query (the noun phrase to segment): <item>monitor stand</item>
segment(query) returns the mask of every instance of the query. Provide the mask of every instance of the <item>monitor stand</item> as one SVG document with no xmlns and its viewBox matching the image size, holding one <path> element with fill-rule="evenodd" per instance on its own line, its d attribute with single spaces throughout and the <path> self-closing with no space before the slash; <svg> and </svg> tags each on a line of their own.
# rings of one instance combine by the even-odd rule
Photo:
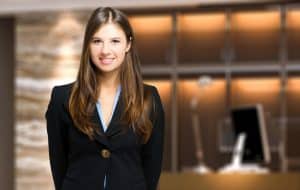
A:
<svg viewBox="0 0 300 190">
<path fill-rule="evenodd" d="M 220 169 L 219 168 L 219 173 L 255 173 L 264 174 L 269 173 L 269 170 L 260 166 L 257 164 L 246 164 L 242 163 L 242 159 L 244 148 L 245 141 L 246 139 L 246 134 L 244 133 L 242 133 L 238 135 L 238 138 L 233 151 L 232 160 L 230 164 L 226 165 Z"/>
</svg>

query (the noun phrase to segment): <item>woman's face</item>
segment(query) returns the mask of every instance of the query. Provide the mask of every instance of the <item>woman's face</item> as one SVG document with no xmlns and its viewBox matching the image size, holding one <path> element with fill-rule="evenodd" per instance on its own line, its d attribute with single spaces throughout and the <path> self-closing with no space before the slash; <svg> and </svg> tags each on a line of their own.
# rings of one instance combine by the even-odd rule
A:
<svg viewBox="0 0 300 190">
<path fill-rule="evenodd" d="M 92 61 L 95 66 L 104 73 L 113 73 L 119 71 L 120 67 L 124 60 L 126 52 L 130 50 L 130 42 L 127 42 L 125 34 L 123 30 L 116 24 L 112 23 L 108 23 L 103 25 L 96 31 L 91 40 L 89 49 Z"/>
</svg>

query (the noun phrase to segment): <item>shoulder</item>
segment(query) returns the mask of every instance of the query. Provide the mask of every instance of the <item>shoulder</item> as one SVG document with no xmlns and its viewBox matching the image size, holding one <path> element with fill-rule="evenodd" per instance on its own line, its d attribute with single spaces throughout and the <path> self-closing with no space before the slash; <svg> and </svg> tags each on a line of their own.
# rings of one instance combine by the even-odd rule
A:
<svg viewBox="0 0 300 190">
<path fill-rule="evenodd" d="M 154 86 L 148 84 L 144 84 L 144 92 L 146 97 L 151 97 L 153 104 L 153 106 L 154 110 L 158 110 L 156 109 L 160 110 L 158 111 L 163 110 L 162 105 L 161 99 L 157 88 Z"/>
<path fill-rule="evenodd" d="M 62 85 L 54 86 L 52 90 L 51 95 L 50 102 L 53 104 L 64 104 L 68 101 L 71 91 L 72 87 L 74 83 L 73 81 L 72 83 L 70 83 Z"/>
<path fill-rule="evenodd" d="M 150 107 L 151 111 L 150 112 L 150 119 L 155 130 L 153 131 L 155 131 L 158 129 L 163 130 L 164 126 L 164 119 L 165 115 L 163 105 L 158 91 L 156 87 L 151 85 L 145 84 L 144 83 L 144 88 L 145 98 L 149 100 L 148 102 L 151 104 Z M 158 133 L 156 132 L 155 132 L 156 134 Z"/>
<path fill-rule="evenodd" d="M 143 84 L 144 86 L 144 90 L 145 94 L 151 94 L 152 96 L 156 94 L 158 95 L 158 91 L 156 87 L 148 84 L 143 83 L 145 84 Z"/>
<path fill-rule="evenodd" d="M 70 94 L 72 87 L 74 83 L 73 81 L 72 83 L 70 83 L 62 85 L 54 86 L 52 90 L 52 94 L 53 93 L 60 95 L 66 95 Z"/>
<path fill-rule="evenodd" d="M 55 95 L 61 97 L 66 97 L 64 98 L 68 97 L 70 93 L 73 86 L 74 82 L 71 83 L 62 85 L 54 86 L 52 90 L 52 95 Z"/>
</svg>

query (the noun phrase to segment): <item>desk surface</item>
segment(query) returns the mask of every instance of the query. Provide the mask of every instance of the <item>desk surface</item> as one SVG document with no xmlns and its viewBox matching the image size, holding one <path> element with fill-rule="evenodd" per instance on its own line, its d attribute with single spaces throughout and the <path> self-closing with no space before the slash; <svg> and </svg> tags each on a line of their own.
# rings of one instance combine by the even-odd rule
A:
<svg viewBox="0 0 300 190">
<path fill-rule="evenodd" d="M 191 173 L 182 173 L 178 174 L 166 173 L 162 173 L 160 180 L 160 186 L 159 190 L 300 190 L 300 173 L 282 173 L 260 174 L 208 174 L 202 175 Z"/>
</svg>

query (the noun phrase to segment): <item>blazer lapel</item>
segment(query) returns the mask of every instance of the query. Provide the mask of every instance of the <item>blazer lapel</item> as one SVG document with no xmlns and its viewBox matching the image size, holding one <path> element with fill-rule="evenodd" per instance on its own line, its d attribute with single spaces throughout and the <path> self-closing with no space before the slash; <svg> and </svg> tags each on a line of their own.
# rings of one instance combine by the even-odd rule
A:
<svg viewBox="0 0 300 190">
<path fill-rule="evenodd" d="M 110 147 L 110 144 L 103 130 L 102 124 L 99 117 L 96 106 L 95 104 L 94 109 L 92 117 L 92 122 L 94 122 L 98 124 L 99 125 L 101 134 L 104 134 L 102 135 L 101 135 L 97 133 L 95 133 L 95 140 L 104 145 L 107 147 Z M 65 110 L 69 113 L 68 108 L 68 100 L 66 100 L 63 104 Z"/>
<path fill-rule="evenodd" d="M 95 133 L 95 140 L 96 140 L 100 143 L 106 145 L 104 146 L 110 147 L 109 142 L 106 135 L 105 134 L 103 130 L 103 127 L 100 120 L 96 107 L 96 104 L 93 112 L 93 114 L 92 119 L 94 123 L 98 124 L 98 125 L 100 129 L 101 134 Z"/>
<path fill-rule="evenodd" d="M 112 116 L 111 120 L 108 125 L 106 132 L 103 131 L 103 127 L 97 111 L 96 104 L 93 114 L 93 121 L 99 124 L 100 130 L 103 135 L 96 134 L 95 137 L 96 140 L 101 143 L 109 147 L 110 144 L 109 139 L 120 134 L 123 130 L 122 129 L 122 125 L 120 122 L 122 112 L 123 108 L 123 102 L 121 97 L 122 91 L 117 102 L 117 104 Z"/>
<path fill-rule="evenodd" d="M 110 138 L 119 134 L 122 132 L 122 126 L 120 122 L 121 118 L 122 110 L 124 110 L 123 107 L 123 102 L 121 96 L 120 94 L 120 96 L 116 106 L 115 110 L 112 116 L 111 120 L 105 133 L 108 138 Z"/>
</svg>

